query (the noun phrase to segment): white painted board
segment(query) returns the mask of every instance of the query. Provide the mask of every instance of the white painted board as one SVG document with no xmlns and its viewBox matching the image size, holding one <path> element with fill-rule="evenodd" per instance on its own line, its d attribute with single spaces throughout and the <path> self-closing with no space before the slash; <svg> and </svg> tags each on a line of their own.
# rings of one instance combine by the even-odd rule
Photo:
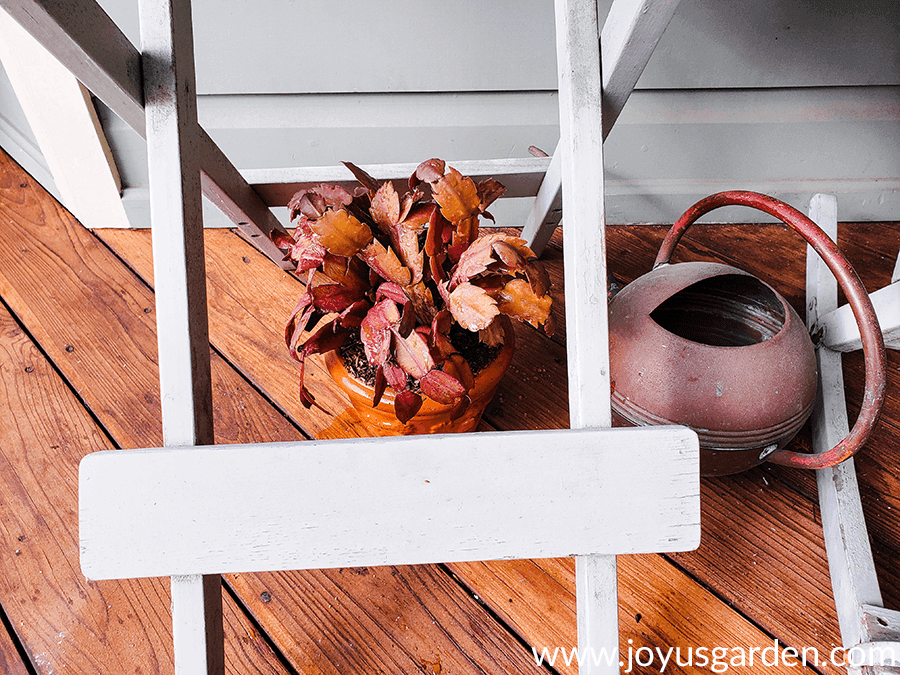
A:
<svg viewBox="0 0 900 675">
<path fill-rule="evenodd" d="M 689 550 L 700 544 L 699 453 L 696 434 L 682 426 L 625 429 L 484 433 L 289 443 L 107 451 L 87 455 L 80 467 L 80 528 L 82 569 L 89 578 L 98 579 L 494 559 Z"/>
</svg>

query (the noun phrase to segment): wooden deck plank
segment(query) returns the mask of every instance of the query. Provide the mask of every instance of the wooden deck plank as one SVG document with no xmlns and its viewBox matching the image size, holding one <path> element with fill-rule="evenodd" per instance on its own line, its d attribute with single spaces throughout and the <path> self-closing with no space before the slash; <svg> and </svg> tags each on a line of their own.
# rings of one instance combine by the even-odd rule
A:
<svg viewBox="0 0 900 675">
<path fill-rule="evenodd" d="M 171 669 L 171 634 L 167 585 L 160 579 L 95 583 L 85 580 L 79 571 L 77 527 L 77 464 L 86 453 L 111 447 L 107 438 L 33 343 L 4 308 L 0 313 L 0 396 L 5 403 L 0 409 L 0 482 L 5 516 L 0 523 L 0 599 L 38 672 L 129 672 L 154 665 L 163 672 Z M 235 664 L 230 673 L 285 673 L 276 659 L 248 650 L 247 644 L 260 645 L 264 642 L 233 601 L 226 597 L 227 654 Z M 4 673 L 17 673 L 14 660 L 3 666 Z"/>
<path fill-rule="evenodd" d="M 657 649 L 666 654 L 670 648 L 681 647 L 681 665 L 672 657 L 664 673 L 696 673 L 700 656 L 692 667 L 687 667 L 688 648 L 738 647 L 747 650 L 772 648 L 773 640 L 694 581 L 657 555 L 619 557 L 619 604 L 620 654 L 626 661 L 640 649 L 650 648 L 657 656 L 653 671 L 658 672 L 662 664 Z M 573 559 L 546 559 L 529 561 L 502 561 L 454 564 L 450 567 L 468 584 L 479 590 L 485 600 L 541 653 L 543 647 L 571 650 L 576 644 L 575 611 L 575 572 Z M 780 665 L 765 670 L 774 673 L 812 673 L 816 670 Z M 555 666 L 560 673 L 576 675 L 578 668 L 561 660 Z M 735 667 L 728 672 L 759 672 L 753 669 Z M 653 592 L 648 593 L 647 585 L 653 586 Z"/>
<path fill-rule="evenodd" d="M 5 629 L 0 631 L 0 670 L 6 675 L 31 675 L 31 671 L 22 656 L 19 652 L 15 641 L 17 638 Z"/>
<path fill-rule="evenodd" d="M 153 320 L 151 291 L 104 246 L 58 206 L 47 203 L 47 194 L 27 180 L 8 159 L 0 156 L 0 221 L 4 222 L 0 245 L 0 293 L 46 349 L 47 353 L 122 447 L 145 447 L 160 444 Z M 503 650 L 491 657 L 498 663 L 517 662 L 517 668 L 495 667 L 487 672 L 524 672 L 529 666 L 526 652 L 506 634 L 503 627 L 491 622 L 477 601 L 446 598 L 446 579 L 431 567 L 418 572 L 422 577 L 438 575 L 427 583 L 440 602 L 460 607 L 450 626 L 433 618 L 415 635 L 395 625 L 384 627 L 385 645 L 356 644 L 366 662 L 383 649 L 409 654 L 406 672 L 422 672 L 414 655 L 427 646 L 452 660 L 482 659 L 485 650 Z M 214 402 L 217 442 L 258 442 L 301 439 L 300 432 L 220 358 L 213 358 Z M 353 614 L 306 612 L 300 606 L 290 609 L 317 643 L 357 627 L 366 617 Z M 157 592 L 158 598 L 135 602 L 130 612 L 144 621 L 150 634 L 163 636 L 168 646 L 171 638 L 167 599 Z M 419 612 L 420 603 L 403 582 L 392 577 L 384 582 L 405 612 Z M 472 622 L 482 625 L 491 638 L 477 655 L 463 652 L 466 626 Z M 296 653 L 293 634 L 277 626 L 267 626 L 286 653 Z M 141 663 L 152 672 L 168 672 L 169 663 L 158 658 Z M 129 653 L 128 640 L 112 641 L 106 648 L 121 654 Z M 69 564 L 71 580 L 82 580 L 75 557 Z M 73 529 L 78 517 L 73 503 L 68 528 Z M 324 576 L 312 576 L 316 584 L 331 585 Z M 259 617 L 254 599 L 242 598 Z M 74 487 L 76 470 L 74 464 L 67 469 Z M 96 672 L 123 672 L 116 667 Z M 342 643 L 332 646 L 337 652 L 344 648 Z"/>
</svg>

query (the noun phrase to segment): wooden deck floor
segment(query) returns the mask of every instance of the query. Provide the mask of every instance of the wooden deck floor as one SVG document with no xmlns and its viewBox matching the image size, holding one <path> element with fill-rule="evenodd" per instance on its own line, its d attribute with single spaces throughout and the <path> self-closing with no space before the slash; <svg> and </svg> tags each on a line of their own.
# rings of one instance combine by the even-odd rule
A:
<svg viewBox="0 0 900 675">
<path fill-rule="evenodd" d="M 79 570 L 77 528 L 77 465 L 83 455 L 100 449 L 144 447 L 161 444 L 150 237 L 148 231 L 87 231 L 4 154 L 0 153 L 0 496 L 0 668 L 5 673 L 172 673 L 169 585 L 160 579 L 94 583 L 85 579 Z M 574 568 L 572 559 L 229 575 L 223 578 L 229 673 L 576 673 L 575 665 L 536 666 L 531 650 L 575 645 Z M 711 672 L 699 665 L 700 647 L 728 649 L 729 672 L 762 672 L 736 662 L 741 653 L 773 647 L 816 648 L 824 660 L 839 640 L 812 474 L 765 466 L 739 476 L 702 480 L 703 544 L 695 553 L 620 557 L 620 617 L 623 657 L 641 648 L 680 649 L 682 663 L 693 648 L 695 665 L 665 664 L 666 673 Z M 331 390 L 319 362 L 307 376 L 311 391 L 332 414 L 305 410 L 296 397 L 296 369 L 281 343 L 282 323 L 296 302 L 299 284 L 229 230 L 206 232 L 216 436 L 219 444 L 355 436 L 359 425 L 341 395 Z M 858 460 L 861 489 L 886 606 L 900 609 L 900 556 L 900 406 L 896 352 L 890 352 L 888 404 L 876 434 Z M 566 427 L 565 327 L 552 340 L 527 327 L 518 327 L 518 354 L 482 427 L 505 430 Z M 696 227 L 678 250 L 682 259 L 713 259 L 734 263 L 772 282 L 799 310 L 803 309 L 804 244 L 791 231 L 776 226 Z M 871 291 L 888 283 L 900 240 L 900 224 L 844 224 L 839 241 Z M 625 282 L 648 270 L 664 231 L 655 227 L 610 227 L 608 239 L 612 270 Z M 862 391 L 862 359 L 854 353 L 843 360 L 852 420 Z M 546 257 L 555 282 L 560 321 L 564 302 L 559 234 Z M 843 670 L 824 662 L 807 672 L 837 673 Z M 781 664 L 764 672 L 795 673 L 805 669 Z M 649 665 L 632 672 L 661 672 L 659 656 Z"/>
</svg>

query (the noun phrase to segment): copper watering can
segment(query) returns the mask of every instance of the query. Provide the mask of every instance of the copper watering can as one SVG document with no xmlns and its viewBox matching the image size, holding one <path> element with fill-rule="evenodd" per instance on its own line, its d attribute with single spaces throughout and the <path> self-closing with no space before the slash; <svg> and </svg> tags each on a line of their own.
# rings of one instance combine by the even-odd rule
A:
<svg viewBox="0 0 900 675">
<path fill-rule="evenodd" d="M 795 467 L 822 468 L 835 465 L 853 455 L 867 439 L 877 421 L 885 395 L 885 354 L 881 329 L 867 293 L 855 271 L 831 239 L 805 215 L 777 199 L 753 192 L 732 191 L 715 194 L 696 203 L 673 225 L 660 248 L 652 271 L 632 282 L 612 298 L 609 308 L 610 362 L 613 414 L 633 425 L 682 424 L 693 428 L 700 437 L 702 475 L 735 474 L 767 461 Z M 813 455 L 784 450 L 812 413 L 817 387 L 817 369 L 814 347 L 802 319 L 777 291 L 751 274 L 725 264 L 697 262 L 668 264 L 673 250 L 688 227 L 701 216 L 724 205 L 746 205 L 772 215 L 797 230 L 818 253 L 836 277 L 851 306 L 861 334 L 865 361 L 865 389 L 860 413 L 849 435 L 828 452 Z"/>
</svg>

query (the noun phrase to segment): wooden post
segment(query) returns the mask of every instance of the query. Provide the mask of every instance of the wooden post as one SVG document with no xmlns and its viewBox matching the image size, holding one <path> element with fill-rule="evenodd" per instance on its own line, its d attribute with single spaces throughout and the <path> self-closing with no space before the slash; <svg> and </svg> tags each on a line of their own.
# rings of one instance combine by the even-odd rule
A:
<svg viewBox="0 0 900 675">
<path fill-rule="evenodd" d="M 205 267 L 203 244 L 199 154 L 197 148 L 200 136 L 196 105 L 190 0 L 140 0 L 143 76 L 151 203 L 151 219 L 156 289 L 161 405 L 164 444 L 171 447 L 213 443 L 213 432 Z M 221 581 L 219 576 L 174 578 L 172 582 L 173 626 L 176 672 L 180 675 L 202 673 L 222 675 L 224 671 Z"/>
</svg>

